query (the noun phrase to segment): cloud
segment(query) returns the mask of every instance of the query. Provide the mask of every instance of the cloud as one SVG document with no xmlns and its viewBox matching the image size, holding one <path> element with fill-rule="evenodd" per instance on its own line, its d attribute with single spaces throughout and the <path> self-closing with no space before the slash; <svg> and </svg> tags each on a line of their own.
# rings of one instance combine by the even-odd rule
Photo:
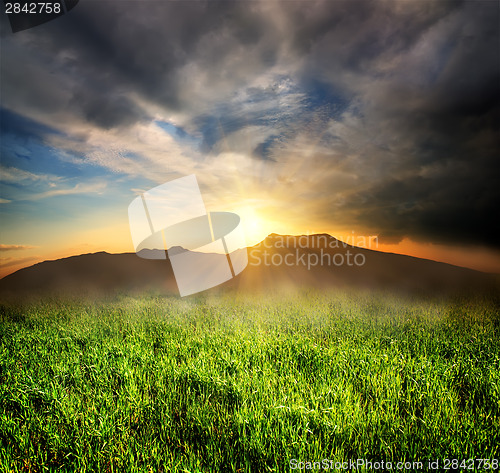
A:
<svg viewBox="0 0 500 473">
<path fill-rule="evenodd" d="M 13 167 L 9 167 L 0 165 L 0 181 L 4 182 L 13 183 L 18 183 L 22 181 L 56 181 L 60 179 L 60 177 L 52 175 L 44 174 L 36 174 L 29 171 L 24 170 Z"/>
<path fill-rule="evenodd" d="M 106 169 L 114 173 L 134 177 L 145 177 L 154 182 L 160 182 L 176 174 L 187 174 L 193 172 L 196 162 L 202 159 L 199 153 L 188 145 L 177 140 L 153 121 L 149 123 L 137 123 L 126 130 L 121 129 L 107 130 L 96 128 L 75 140 L 72 135 L 58 136 L 51 137 L 49 141 L 50 145 L 64 151 L 63 160 L 78 165 L 91 165 Z"/>
<path fill-rule="evenodd" d="M 228 93 L 255 76 L 272 62 L 273 44 L 260 45 L 261 35 L 272 36 L 273 32 L 258 11 L 252 12 L 242 4 L 222 2 L 170 3 L 151 2 L 147 4 L 129 3 L 125 9 L 120 2 L 88 2 L 80 7 L 77 15 L 70 15 L 62 22 L 55 22 L 46 28 L 26 31 L 22 38 L 6 38 L 7 48 L 29 60 L 18 63 L 13 54 L 9 55 L 4 82 L 9 95 L 6 107 L 12 103 L 30 110 L 39 109 L 50 115 L 59 116 L 69 111 L 73 117 L 108 129 L 135 123 L 148 117 L 147 111 L 137 105 L 136 97 L 171 110 L 199 109 L 208 103 L 216 103 Z M 30 53 L 36 44 L 37 55 Z"/>
<path fill-rule="evenodd" d="M 500 77 L 498 7 L 494 2 L 344 1 L 306 2 L 127 2 L 86 2 L 59 21 L 3 39 L 2 87 L 5 107 L 35 121 L 25 126 L 42 136 L 45 144 L 58 150 L 60 162 L 108 170 L 120 176 L 160 182 L 193 172 L 220 197 L 234 200 L 251 191 L 269 199 L 273 206 L 307 228 L 318 222 L 330 228 L 336 224 L 380 235 L 381 241 L 399 241 L 406 237 L 439 242 L 481 244 L 498 247 L 499 172 Z M 33 198 L 99 191 L 91 184 L 37 192 Z M 5 179 L 10 182 L 41 180 L 40 173 L 21 170 L 7 167 Z M 19 130 L 21 147 L 28 150 L 30 140 Z M 289 203 L 291 188 L 296 202 L 291 210 Z M 128 187 L 144 188 L 143 181 Z"/>
<path fill-rule="evenodd" d="M 500 199 L 498 185 L 500 174 L 497 158 L 500 147 L 498 132 L 500 121 L 500 65 L 494 45 L 498 42 L 499 32 L 495 7 L 485 1 L 478 4 L 465 3 L 461 8 L 431 7 L 427 12 L 415 2 L 402 10 L 401 23 L 389 21 L 401 14 L 373 5 L 366 18 L 362 12 L 352 12 L 356 29 L 351 36 L 341 34 L 344 27 L 349 28 L 349 13 L 343 27 L 330 29 L 312 28 L 317 39 L 309 44 L 310 57 L 303 78 L 322 78 L 331 91 L 339 90 L 350 99 L 348 107 L 329 121 L 319 142 L 299 136 L 291 140 L 279 160 L 288 163 L 303 160 L 311 167 L 299 166 L 300 175 L 295 177 L 297 191 L 303 187 L 309 202 L 314 202 L 311 216 L 325 223 L 334 221 L 380 235 L 382 241 L 399 241 L 408 236 L 414 239 L 498 246 L 499 221 L 496 215 Z M 397 32 L 398 28 L 408 22 L 410 15 L 416 16 L 409 31 Z M 337 176 L 346 174 L 355 178 L 338 182 Z M 339 44 L 349 55 L 335 55 Z M 322 146 L 330 149 L 322 160 Z M 386 14 L 387 21 L 376 19 Z M 375 29 L 383 25 L 380 33 Z"/>
<path fill-rule="evenodd" d="M 85 194 L 102 193 L 106 187 L 106 183 L 102 182 L 99 182 L 91 184 L 77 184 L 71 188 L 55 189 L 35 194 L 27 195 L 18 200 L 38 200 L 56 196 L 61 196 L 81 194 Z"/>
<path fill-rule="evenodd" d="M 24 170 L 12 167 L 0 166 L 0 181 L 7 185 L 14 187 L 15 191 L 11 191 L 14 197 L 11 199 L 1 199 L 0 203 L 7 203 L 23 201 L 36 201 L 51 197 L 81 194 L 102 193 L 106 187 L 106 183 L 101 181 L 97 182 L 81 182 L 76 184 L 72 187 L 60 187 L 68 184 L 69 179 L 58 176 L 47 174 L 37 174 Z"/>
<path fill-rule="evenodd" d="M 27 245 L 12 245 L 0 244 L 0 251 L 20 250 L 23 250 L 37 248 L 37 246 Z"/>
</svg>

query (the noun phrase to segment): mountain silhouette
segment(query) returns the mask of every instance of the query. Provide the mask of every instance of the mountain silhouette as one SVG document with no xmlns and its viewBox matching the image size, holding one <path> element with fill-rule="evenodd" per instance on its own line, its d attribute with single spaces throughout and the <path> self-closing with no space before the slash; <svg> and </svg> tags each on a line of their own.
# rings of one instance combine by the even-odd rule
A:
<svg viewBox="0 0 500 473">
<path fill-rule="evenodd" d="M 322 289 L 337 288 L 359 288 L 380 289 L 415 294 L 454 294 L 499 291 L 499 276 L 430 260 L 361 248 L 349 245 L 326 234 L 292 236 L 271 234 L 258 245 L 237 251 L 247 251 L 249 264 L 246 269 L 234 278 L 210 291 L 268 291 L 306 287 Z M 167 254 L 165 259 L 143 259 L 160 250 L 141 250 L 142 259 L 134 253 L 112 254 L 104 252 L 74 256 L 53 261 L 45 261 L 17 271 L 0 280 L 0 298 L 23 298 L 33 296 L 54 296 L 67 293 L 76 297 L 87 296 L 125 294 L 140 294 L 145 292 L 178 295 L 177 285 Z M 181 247 L 175 251 L 184 251 Z"/>
<path fill-rule="evenodd" d="M 426 259 L 356 247 L 345 243 L 327 234 L 288 236 L 271 234 L 262 242 L 249 250 L 249 265 L 241 276 L 240 286 L 253 288 L 309 286 L 324 289 L 332 287 L 348 288 L 353 287 L 390 290 L 402 292 L 428 294 L 443 294 L 469 292 L 491 292 L 499 289 L 499 276 Z M 256 263 L 260 257 L 260 264 L 253 266 L 252 261 Z M 264 259 L 267 250 L 267 265 Z M 287 266 L 286 261 L 293 264 Z"/>
</svg>

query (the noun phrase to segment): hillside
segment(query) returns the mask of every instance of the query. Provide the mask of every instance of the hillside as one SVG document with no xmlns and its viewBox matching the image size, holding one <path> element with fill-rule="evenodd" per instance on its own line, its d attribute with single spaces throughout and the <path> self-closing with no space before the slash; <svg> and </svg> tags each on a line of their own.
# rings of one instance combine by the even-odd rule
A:
<svg viewBox="0 0 500 473">
<path fill-rule="evenodd" d="M 271 234 L 260 244 L 247 248 L 249 264 L 241 274 L 216 289 L 255 291 L 309 287 L 323 289 L 339 287 L 372 288 L 422 294 L 441 294 L 498 290 L 498 276 L 433 261 L 350 246 L 328 235 L 290 236 Z M 151 260 L 140 258 L 133 253 L 117 254 L 99 252 L 39 263 L 11 274 L 0 280 L 0 297 L 5 298 L 32 295 L 50 296 L 59 294 L 86 295 L 125 293 L 160 292 L 166 294 L 178 294 L 177 287 L 169 260 Z"/>
</svg>

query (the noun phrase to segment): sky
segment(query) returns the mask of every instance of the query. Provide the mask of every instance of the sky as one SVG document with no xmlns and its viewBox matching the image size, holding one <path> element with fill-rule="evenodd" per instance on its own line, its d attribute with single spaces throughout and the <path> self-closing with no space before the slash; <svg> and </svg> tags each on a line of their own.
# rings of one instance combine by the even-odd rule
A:
<svg viewBox="0 0 500 473">
<path fill-rule="evenodd" d="M 295 234 L 329 233 L 348 242 L 377 249 L 427 258 L 500 273 L 500 6 L 496 0 L 450 1 L 417 0 L 235 1 L 82 0 L 69 12 L 53 21 L 13 34 L 5 14 L 1 14 L 0 126 L 1 130 L 0 191 L 0 277 L 40 261 L 96 251 L 134 252 L 126 209 L 135 196 L 164 182 L 195 173 L 208 211 L 234 211 L 241 216 L 248 245 L 256 244 L 270 233 Z"/>
</svg>

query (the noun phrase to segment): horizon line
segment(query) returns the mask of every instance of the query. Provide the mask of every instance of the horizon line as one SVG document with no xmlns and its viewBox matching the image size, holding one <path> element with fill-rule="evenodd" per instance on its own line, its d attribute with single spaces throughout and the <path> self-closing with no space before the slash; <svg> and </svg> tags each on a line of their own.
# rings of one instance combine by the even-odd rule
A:
<svg viewBox="0 0 500 473">
<path fill-rule="evenodd" d="M 500 272 L 480 270 L 466 266 L 424 257 L 416 256 L 404 253 L 399 253 L 392 251 L 385 251 L 379 248 L 375 249 L 358 246 L 348 243 L 326 232 L 307 234 L 282 234 L 271 232 L 264 239 L 254 245 L 245 247 L 246 250 L 258 247 L 270 237 L 275 237 L 298 238 L 304 237 L 306 238 L 322 236 L 331 238 L 341 243 L 342 248 L 357 248 L 361 250 L 370 251 L 391 255 L 395 255 L 432 262 L 469 270 L 480 273 L 500 276 Z M 25 269 L 47 262 L 53 262 L 75 257 L 98 254 L 102 253 L 112 255 L 137 255 L 138 253 L 134 251 L 113 253 L 106 250 L 100 250 L 91 252 L 74 254 L 53 259 L 44 259 L 17 269 L 0 277 L 0 280 Z M 164 249 L 144 248 L 138 251 L 168 251 Z M 181 246 L 173 246 L 168 249 L 177 248 L 181 248 L 187 251 L 194 251 L 185 249 Z M 302 249 L 314 249 L 314 246 L 310 247 L 299 247 Z M 371 238 L 377 238 L 376 235 Z M 244 248 L 239 248 L 237 251 Z M 367 239 L 371 237 L 364 237 Z"/>
</svg>

